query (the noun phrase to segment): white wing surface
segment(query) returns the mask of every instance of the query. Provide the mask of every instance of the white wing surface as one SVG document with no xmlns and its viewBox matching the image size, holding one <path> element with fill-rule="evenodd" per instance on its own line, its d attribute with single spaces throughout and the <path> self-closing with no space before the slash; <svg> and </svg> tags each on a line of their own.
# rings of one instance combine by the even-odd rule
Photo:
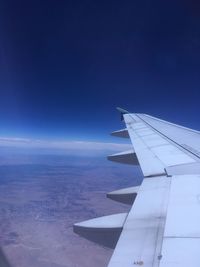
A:
<svg viewBox="0 0 200 267">
<path fill-rule="evenodd" d="M 143 114 L 131 114 L 124 110 L 120 109 L 127 128 L 115 133 L 111 135 L 122 137 L 130 137 L 133 147 L 132 152 L 119 153 L 107 158 L 117 162 L 132 164 L 139 164 L 143 173 L 144 177 L 143 181 L 140 187 L 120 190 L 113 193 L 107 194 L 113 199 L 122 202 L 132 204 L 130 211 L 120 226 L 121 230 L 117 237 L 118 241 L 108 267 L 156 266 L 165 267 L 173 267 L 177 266 L 182 267 L 191 266 L 195 267 L 200 266 L 200 132 L 196 131 Z"/>
</svg>

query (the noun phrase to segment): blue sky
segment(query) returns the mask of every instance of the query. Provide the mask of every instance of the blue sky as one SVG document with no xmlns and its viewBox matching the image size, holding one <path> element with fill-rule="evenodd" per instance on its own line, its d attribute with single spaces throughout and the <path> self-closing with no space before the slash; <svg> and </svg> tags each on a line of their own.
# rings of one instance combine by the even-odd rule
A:
<svg viewBox="0 0 200 267">
<path fill-rule="evenodd" d="M 199 112 L 200 84 L 200 36 L 199 32 L 200 24 L 200 10 L 198 1 L 146 1 L 54 1 L 20 0 L 18 1 L 4 1 L 1 8 L 0 25 L 1 34 L 0 47 L 0 137 L 15 137 L 48 140 L 79 140 L 99 142 L 119 142 L 108 136 L 110 131 L 123 127 L 115 110 L 116 105 L 134 112 L 146 113 L 193 128 L 200 129 L 198 116 Z"/>
</svg>

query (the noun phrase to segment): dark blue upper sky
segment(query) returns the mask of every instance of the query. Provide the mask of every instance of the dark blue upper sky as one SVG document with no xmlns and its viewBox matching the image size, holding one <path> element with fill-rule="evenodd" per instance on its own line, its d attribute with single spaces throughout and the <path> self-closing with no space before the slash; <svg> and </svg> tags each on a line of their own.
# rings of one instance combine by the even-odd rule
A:
<svg viewBox="0 0 200 267">
<path fill-rule="evenodd" d="M 0 21 L 0 124 L 0 136 L 13 136 L 45 138 L 89 140 L 110 140 L 107 134 L 111 131 L 121 126 L 115 111 L 117 105 L 134 112 L 143 112 L 195 128 L 200 129 L 199 121 L 200 79 L 200 6 L 198 1 L 156 0 L 104 1 L 28 0 L 8 1 L 1 2 Z"/>
</svg>

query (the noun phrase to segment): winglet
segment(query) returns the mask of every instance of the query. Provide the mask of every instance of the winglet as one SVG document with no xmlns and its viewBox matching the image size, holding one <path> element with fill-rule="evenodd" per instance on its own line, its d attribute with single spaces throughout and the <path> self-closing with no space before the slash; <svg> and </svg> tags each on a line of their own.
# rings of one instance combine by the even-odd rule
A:
<svg viewBox="0 0 200 267">
<path fill-rule="evenodd" d="M 124 114 L 128 114 L 129 112 L 126 110 L 119 107 L 115 108 L 120 112 L 121 116 L 121 120 L 123 121 L 124 120 L 123 116 Z"/>
<path fill-rule="evenodd" d="M 121 113 L 124 114 L 128 114 L 130 112 L 126 110 L 119 107 L 115 108 Z"/>
</svg>

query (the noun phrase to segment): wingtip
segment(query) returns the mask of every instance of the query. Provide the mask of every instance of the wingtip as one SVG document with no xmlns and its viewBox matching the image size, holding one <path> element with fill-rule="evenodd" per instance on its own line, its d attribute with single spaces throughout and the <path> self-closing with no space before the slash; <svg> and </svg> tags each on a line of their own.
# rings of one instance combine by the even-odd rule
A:
<svg viewBox="0 0 200 267">
<path fill-rule="evenodd" d="M 120 112 L 121 117 L 121 121 L 124 121 L 124 119 L 123 115 L 128 114 L 130 113 L 126 110 L 119 107 L 115 108 Z"/>
<path fill-rule="evenodd" d="M 124 114 L 128 114 L 130 112 L 126 110 L 119 107 L 116 107 L 116 108 L 120 113 Z"/>
</svg>

